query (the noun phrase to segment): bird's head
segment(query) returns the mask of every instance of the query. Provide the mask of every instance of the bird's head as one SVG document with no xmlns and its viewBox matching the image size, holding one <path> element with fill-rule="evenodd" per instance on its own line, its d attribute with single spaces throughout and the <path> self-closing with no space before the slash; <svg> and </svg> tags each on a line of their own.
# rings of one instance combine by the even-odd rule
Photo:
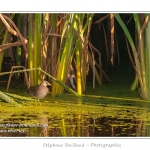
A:
<svg viewBox="0 0 150 150">
<path fill-rule="evenodd" d="M 43 80 L 40 85 L 46 86 L 50 85 L 50 86 L 52 85 L 48 82 L 49 81 Z"/>
</svg>

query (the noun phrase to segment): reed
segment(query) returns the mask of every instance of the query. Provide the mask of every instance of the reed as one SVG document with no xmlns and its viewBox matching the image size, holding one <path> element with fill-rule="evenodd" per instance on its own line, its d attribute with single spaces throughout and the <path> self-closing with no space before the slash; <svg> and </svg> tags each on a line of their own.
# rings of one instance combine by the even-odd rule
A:
<svg viewBox="0 0 150 150">
<path fill-rule="evenodd" d="M 149 82 L 150 84 L 149 77 L 149 67 L 150 63 L 149 54 L 150 48 L 148 43 L 149 35 L 149 15 L 145 13 L 144 22 L 145 23 L 141 23 L 139 14 L 133 14 L 135 22 L 135 26 L 136 26 L 138 42 L 137 47 L 135 45 L 129 31 L 128 30 L 126 26 L 120 17 L 119 14 L 114 14 L 115 17 L 121 26 L 130 44 L 132 51 L 134 59 L 134 63 L 131 57 L 131 56 L 128 45 L 127 47 L 129 54 L 131 60 L 136 73 L 135 79 L 131 87 L 132 90 L 136 88 L 138 88 L 140 93 L 139 93 L 141 98 L 143 99 L 150 100 L 149 94 Z M 146 42 L 144 44 L 144 38 Z"/>
<path fill-rule="evenodd" d="M 8 39 L 9 35 L 8 37 L 9 33 L 7 29 L 6 31 L 3 23 L 1 20 L 0 25 L 0 31 L 2 31 L 2 33 L 1 33 L 3 37 L 2 39 L 4 39 L 0 41 L 1 43 L 0 44 L 2 44 L 2 45 L 7 43 Z M 0 71 L 1 73 L 3 59 L 4 55 L 4 51 L 0 49 Z M 15 14 L 11 14 L 10 18 L 13 19 L 13 18 Z M 4 19 L 3 16 L 1 16 L 1 19 Z M 5 21 L 6 20 L 4 20 L 4 21 Z"/>
<path fill-rule="evenodd" d="M 88 32 L 90 27 L 89 24 L 90 24 L 92 20 L 93 14 L 87 14 L 89 15 L 81 14 L 67 14 L 66 20 L 64 26 L 62 33 L 62 36 L 60 46 L 63 50 L 60 50 L 59 53 L 57 63 L 57 67 L 58 65 L 57 71 L 56 78 L 62 82 L 65 83 L 67 78 L 69 66 L 73 63 L 73 60 L 75 60 L 76 76 L 77 93 L 81 95 L 85 90 L 86 80 L 86 70 L 88 53 L 87 52 L 87 47 L 89 32 Z M 52 96 L 54 96 L 63 92 L 63 87 L 61 87 L 56 83 L 53 84 L 52 92 Z M 63 48 L 63 42 L 65 43 Z"/>
</svg>

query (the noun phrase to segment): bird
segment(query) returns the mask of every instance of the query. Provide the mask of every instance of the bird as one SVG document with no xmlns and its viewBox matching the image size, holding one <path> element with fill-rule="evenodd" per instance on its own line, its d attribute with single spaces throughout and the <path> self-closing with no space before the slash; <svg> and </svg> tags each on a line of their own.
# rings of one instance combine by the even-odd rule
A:
<svg viewBox="0 0 150 150">
<path fill-rule="evenodd" d="M 29 87 L 26 91 L 25 93 L 29 93 L 31 95 L 35 98 L 38 99 L 38 103 L 39 101 L 39 99 L 44 98 L 47 94 L 49 90 L 47 86 L 50 85 L 51 87 L 51 85 L 48 81 L 44 80 L 38 85 Z"/>
</svg>

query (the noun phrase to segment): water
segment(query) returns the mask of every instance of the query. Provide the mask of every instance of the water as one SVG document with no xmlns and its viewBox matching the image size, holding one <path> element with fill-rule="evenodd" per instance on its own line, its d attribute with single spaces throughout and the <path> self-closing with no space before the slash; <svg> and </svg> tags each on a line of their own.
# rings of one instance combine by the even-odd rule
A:
<svg viewBox="0 0 150 150">
<path fill-rule="evenodd" d="M 24 137 L 72 137 L 121 137 L 135 137 L 137 136 L 146 137 L 150 136 L 150 102 L 146 101 L 126 99 L 126 100 L 116 98 L 97 97 L 87 96 L 86 101 L 82 102 L 73 96 L 63 97 L 65 96 L 61 96 L 54 99 L 47 98 L 41 101 L 41 105 L 34 102 L 31 102 L 29 106 L 24 106 L 20 108 L 14 107 L 7 103 L 0 106 L 0 114 L 1 112 L 0 121 L 0 137 L 15 137 L 19 136 Z"/>
</svg>

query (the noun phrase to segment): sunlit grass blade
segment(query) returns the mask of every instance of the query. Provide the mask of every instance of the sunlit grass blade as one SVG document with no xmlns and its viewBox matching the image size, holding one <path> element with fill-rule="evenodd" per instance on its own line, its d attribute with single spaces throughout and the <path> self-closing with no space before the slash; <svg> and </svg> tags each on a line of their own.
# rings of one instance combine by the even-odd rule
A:
<svg viewBox="0 0 150 150">
<path fill-rule="evenodd" d="M 0 97 L 5 101 L 15 106 L 20 107 L 22 106 L 16 102 L 11 98 L 2 92 L 0 90 Z"/>
</svg>

